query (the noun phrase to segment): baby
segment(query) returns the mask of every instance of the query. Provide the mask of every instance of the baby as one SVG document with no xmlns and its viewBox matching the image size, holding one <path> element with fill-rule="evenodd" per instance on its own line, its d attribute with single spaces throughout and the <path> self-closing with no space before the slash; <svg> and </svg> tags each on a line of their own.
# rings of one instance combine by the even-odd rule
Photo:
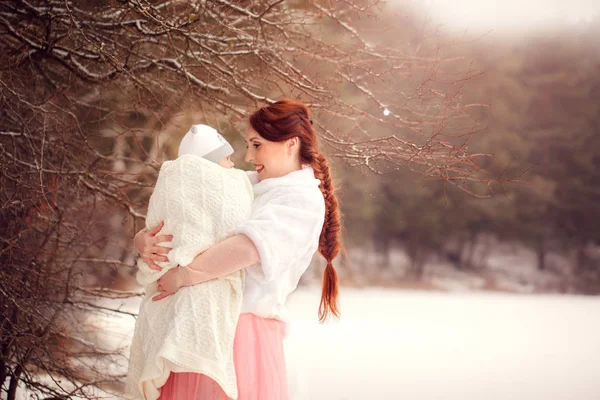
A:
<svg viewBox="0 0 600 400">
<path fill-rule="evenodd" d="M 158 293 L 156 281 L 170 269 L 190 264 L 196 256 L 213 245 L 227 238 L 234 229 L 249 217 L 253 196 L 252 187 L 245 172 L 234 168 L 230 158 L 234 148 L 214 129 L 205 125 L 194 125 L 181 141 L 177 160 L 163 162 L 150 200 L 145 227 L 151 228 L 165 221 L 159 235 L 173 235 L 173 240 L 164 245 L 173 249 L 167 253 L 168 262 L 156 262 L 162 270 L 154 270 L 142 260 L 138 259 L 136 279 L 145 288 L 145 296 L 141 303 L 133 337 L 127 381 L 127 392 L 135 399 L 156 400 L 160 394 L 160 388 L 167 380 L 171 372 L 192 372 L 204 374 L 218 383 L 230 399 L 238 398 L 233 358 L 233 341 L 240 312 L 244 282 L 244 272 L 240 271 L 223 278 L 180 289 L 176 294 L 157 301 L 151 299 Z"/>
</svg>

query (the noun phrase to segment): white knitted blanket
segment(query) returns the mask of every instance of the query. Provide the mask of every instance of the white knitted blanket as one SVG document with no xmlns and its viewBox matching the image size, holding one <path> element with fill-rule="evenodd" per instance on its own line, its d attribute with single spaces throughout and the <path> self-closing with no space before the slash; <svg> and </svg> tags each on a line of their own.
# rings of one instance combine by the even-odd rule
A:
<svg viewBox="0 0 600 400">
<path fill-rule="evenodd" d="M 163 162 L 149 205 L 146 221 L 146 227 L 153 227 L 164 220 L 164 226 L 158 234 L 173 234 L 173 241 L 161 243 L 173 248 L 168 254 L 169 262 L 158 262 L 162 271 L 152 270 L 142 259 L 138 261 L 137 281 L 145 287 L 146 294 L 140 306 L 131 347 L 127 384 L 127 394 L 136 399 L 156 400 L 170 372 L 195 372 L 204 374 L 215 380 L 230 398 L 238 398 L 233 359 L 233 341 L 241 307 L 244 284 L 244 272 L 240 271 L 223 278 L 180 289 L 177 293 L 155 302 L 151 300 L 157 293 L 157 279 L 172 268 L 191 263 L 195 256 L 229 236 L 233 229 L 249 217 L 253 197 L 252 188 L 245 172 L 235 169 L 227 169 L 194 155 L 183 155 L 175 160 Z"/>
</svg>

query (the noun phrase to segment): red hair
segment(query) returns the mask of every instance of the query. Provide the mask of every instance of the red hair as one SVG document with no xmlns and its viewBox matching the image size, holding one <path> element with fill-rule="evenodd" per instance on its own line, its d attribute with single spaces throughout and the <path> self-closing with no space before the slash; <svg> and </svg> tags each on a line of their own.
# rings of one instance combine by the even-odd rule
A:
<svg viewBox="0 0 600 400">
<path fill-rule="evenodd" d="M 250 117 L 250 123 L 253 129 L 261 136 L 268 141 L 281 142 L 296 137 L 300 138 L 300 156 L 302 163 L 311 165 L 314 170 L 315 177 L 321 181 L 320 188 L 325 200 L 326 207 L 324 224 L 320 235 L 319 246 L 319 252 L 327 261 L 323 279 L 321 300 L 318 313 L 320 322 L 325 321 L 330 313 L 339 318 L 339 311 L 337 303 L 338 291 L 338 277 L 332 262 L 342 248 L 340 236 L 341 232 L 340 214 L 337 199 L 335 195 L 329 167 L 324 155 L 319 152 L 317 137 L 312 127 L 308 109 L 303 103 L 294 100 L 284 99 L 256 111 Z"/>
</svg>

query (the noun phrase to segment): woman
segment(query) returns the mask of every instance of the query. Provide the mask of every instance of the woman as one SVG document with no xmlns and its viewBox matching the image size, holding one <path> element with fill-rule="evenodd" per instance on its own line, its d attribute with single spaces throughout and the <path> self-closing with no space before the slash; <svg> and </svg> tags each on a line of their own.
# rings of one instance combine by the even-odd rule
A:
<svg viewBox="0 0 600 400">
<path fill-rule="evenodd" d="M 249 173 L 255 195 L 250 219 L 235 229 L 234 235 L 197 256 L 191 264 L 170 270 L 157 282 L 160 294 L 153 298 L 157 301 L 176 292 L 180 287 L 201 283 L 245 268 L 246 274 L 243 303 L 234 341 L 234 356 L 239 400 L 282 400 L 288 398 L 283 342 L 287 314 L 285 304 L 287 297 L 296 287 L 317 249 L 327 262 L 324 276 L 319 314 L 320 321 L 324 321 L 330 313 L 339 316 L 337 304 L 338 280 L 332 262 L 340 250 L 340 216 L 326 159 L 318 150 L 317 139 L 305 104 L 291 100 L 283 100 L 257 110 L 250 118 L 250 126 L 245 134 L 247 150 L 245 160 L 255 165 L 255 171 Z M 203 375 L 187 373 L 173 373 L 161 390 L 161 399 L 227 399 L 216 383 Z M 164 261 L 169 248 L 159 247 L 157 243 L 168 240 L 168 236 L 155 236 L 160 227 L 151 230 L 138 232 L 135 241 L 136 248 L 147 263 L 157 267 L 154 261 Z"/>
</svg>

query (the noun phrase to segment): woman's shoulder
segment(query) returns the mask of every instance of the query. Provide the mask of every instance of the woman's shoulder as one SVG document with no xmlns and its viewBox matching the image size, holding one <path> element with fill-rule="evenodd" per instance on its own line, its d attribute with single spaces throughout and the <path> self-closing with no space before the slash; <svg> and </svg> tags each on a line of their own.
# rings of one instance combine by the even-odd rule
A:
<svg viewBox="0 0 600 400">
<path fill-rule="evenodd" d="M 323 195 L 318 186 L 310 187 L 305 186 L 301 187 L 288 186 L 290 187 L 279 188 L 275 188 L 269 192 L 268 203 L 273 204 L 278 204 L 305 209 L 309 208 L 312 209 L 325 209 L 325 203 Z"/>
</svg>

